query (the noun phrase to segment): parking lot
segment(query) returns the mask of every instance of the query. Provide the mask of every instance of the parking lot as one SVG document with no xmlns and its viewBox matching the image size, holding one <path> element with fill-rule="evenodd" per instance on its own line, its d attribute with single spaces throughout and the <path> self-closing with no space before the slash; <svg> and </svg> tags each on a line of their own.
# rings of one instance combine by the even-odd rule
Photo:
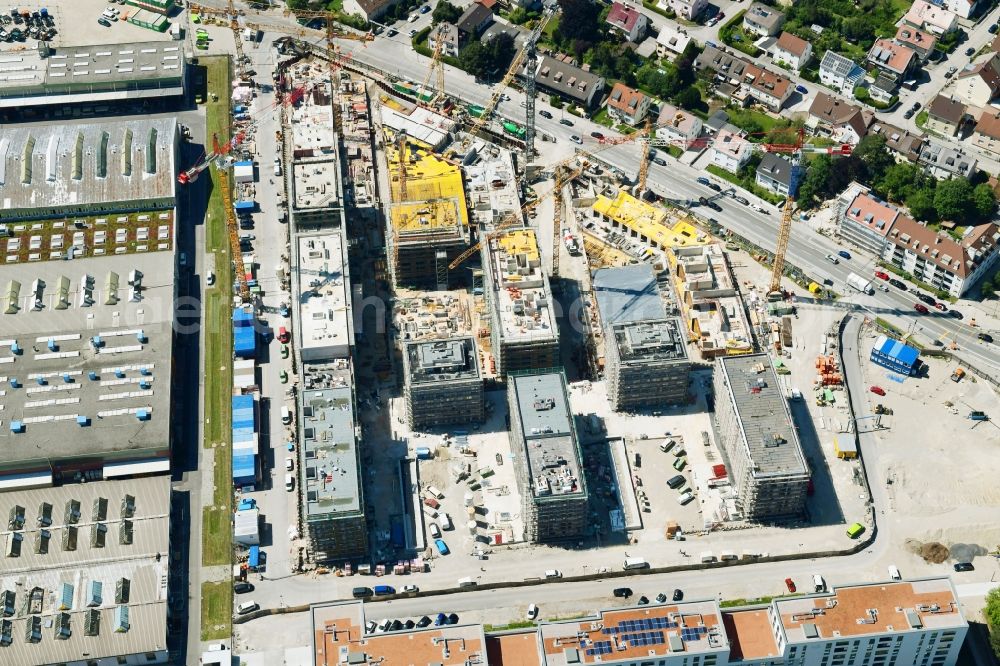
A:
<svg viewBox="0 0 1000 666">
<path fill-rule="evenodd" d="M 35 12 L 44 7 L 52 17 L 56 33 L 48 40 L 51 45 L 56 47 L 68 45 L 77 46 L 84 46 L 145 41 L 170 41 L 171 37 L 168 31 L 162 33 L 120 20 L 140 9 L 130 5 L 119 4 L 111 0 L 75 0 L 71 3 L 55 1 L 21 3 L 16 6 L 23 11 Z M 110 28 L 97 22 L 108 7 L 118 10 L 119 20 L 109 21 Z M 24 43 L 29 49 L 34 47 L 36 40 L 29 37 Z M 2 27 L 9 32 L 13 28 L 25 28 L 13 23 Z M 3 50 L 9 49 L 11 45 L 2 45 Z"/>
</svg>

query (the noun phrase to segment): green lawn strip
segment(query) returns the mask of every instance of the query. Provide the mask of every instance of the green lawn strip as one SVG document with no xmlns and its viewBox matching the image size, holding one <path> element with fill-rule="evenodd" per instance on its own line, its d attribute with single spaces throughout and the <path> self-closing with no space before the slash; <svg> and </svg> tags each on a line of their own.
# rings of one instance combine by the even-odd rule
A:
<svg viewBox="0 0 1000 666">
<path fill-rule="evenodd" d="M 201 633 L 201 641 L 228 639 L 232 634 L 232 585 L 228 580 L 221 582 L 206 582 L 202 584 Z"/>
<path fill-rule="evenodd" d="M 754 183 L 740 177 L 714 164 L 710 164 L 706 168 L 707 171 L 737 186 L 746 190 L 772 204 L 778 204 L 783 198 L 758 186 Z"/>
</svg>

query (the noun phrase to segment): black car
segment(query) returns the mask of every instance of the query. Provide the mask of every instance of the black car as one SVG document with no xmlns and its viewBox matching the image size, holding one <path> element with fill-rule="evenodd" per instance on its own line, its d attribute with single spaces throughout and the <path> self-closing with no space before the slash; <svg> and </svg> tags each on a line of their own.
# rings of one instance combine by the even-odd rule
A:
<svg viewBox="0 0 1000 666">
<path fill-rule="evenodd" d="M 955 563 L 953 567 L 956 572 L 960 572 L 973 571 L 974 567 L 972 563 L 968 562 L 958 562 L 960 563 Z"/>
<path fill-rule="evenodd" d="M 593 138 L 600 140 L 602 140 L 606 137 L 600 132 L 595 131 L 590 134 Z"/>
<path fill-rule="evenodd" d="M 998 24 L 994 24 L 989 27 L 988 32 L 991 34 L 995 34 L 998 30 Z"/>
<path fill-rule="evenodd" d="M 409 619 L 404 623 L 404 627 L 408 630 L 415 628 L 416 624 L 412 619 Z"/>
<path fill-rule="evenodd" d="M 936 302 L 934 298 L 928 295 L 924 294 L 917 294 L 917 299 L 926 304 L 931 306 L 935 306 Z"/>
<path fill-rule="evenodd" d="M 368 587 L 354 587 L 352 593 L 354 598 L 358 599 L 363 598 L 367 598 L 373 596 L 373 590 Z"/>
<path fill-rule="evenodd" d="M 966 49 L 965 54 L 966 56 L 970 56 L 974 55 L 975 51 L 975 48 L 971 47 L 970 47 Z"/>
<path fill-rule="evenodd" d="M 666 161 L 662 158 L 658 157 L 656 157 L 651 160 L 656 164 L 662 166 L 667 166 L 667 165 Z"/>
<path fill-rule="evenodd" d="M 416 623 L 416 627 L 423 628 L 429 626 L 432 622 L 431 618 L 427 616 L 422 616 Z"/>
<path fill-rule="evenodd" d="M 960 320 L 964 319 L 964 315 L 960 312 L 956 310 L 953 309 L 948 311 L 948 315 L 952 317 Z"/>
<path fill-rule="evenodd" d="M 456 613 L 452 613 L 448 615 L 448 622 L 450 625 L 454 625 L 458 623 L 459 619 L 459 617 Z"/>
<path fill-rule="evenodd" d="M 985 333 L 980 333 L 976 336 L 979 340 L 987 343 L 993 343 L 994 341 L 993 337 L 989 334 Z"/>
<path fill-rule="evenodd" d="M 909 119 L 913 117 L 914 113 L 913 109 L 908 109 L 904 114 L 904 119 Z"/>
<path fill-rule="evenodd" d="M 106 19 L 102 17 L 98 18 L 97 22 L 101 25 L 109 28 L 111 27 L 111 23 Z"/>
<path fill-rule="evenodd" d="M 627 598 L 631 597 L 633 593 L 631 588 L 625 587 L 622 587 L 613 589 L 613 596 L 619 598 Z"/>
<path fill-rule="evenodd" d="M 906 284 L 896 278 L 892 278 L 888 281 L 892 286 L 903 291 L 907 290 Z"/>
<path fill-rule="evenodd" d="M 565 118 L 563 118 L 559 121 L 561 125 L 572 126 L 574 125 L 573 121 L 570 120 Z"/>
<path fill-rule="evenodd" d="M 641 596 L 636 604 L 641 605 L 648 605 L 649 603 L 649 599 L 645 596 Z"/>
<path fill-rule="evenodd" d="M 709 182 L 707 186 L 711 189 L 717 192 L 721 192 L 721 186 L 716 183 L 712 182 Z"/>
<path fill-rule="evenodd" d="M 915 111 L 919 110 L 921 107 L 921 103 L 919 102 L 914 102 L 911 108 Z"/>
<path fill-rule="evenodd" d="M 678 588 L 673 590 L 672 596 L 672 600 L 676 602 L 677 601 L 681 601 L 683 598 L 683 593 L 681 589 Z"/>
<path fill-rule="evenodd" d="M 745 206 L 749 206 L 750 203 L 749 200 L 741 196 L 738 196 L 738 195 L 733 197 L 735 201 Z"/>
<path fill-rule="evenodd" d="M 253 592 L 255 588 L 251 583 L 245 582 L 239 582 L 234 585 L 234 590 L 235 594 L 242 594 L 246 593 Z"/>
<path fill-rule="evenodd" d="M 398 631 L 402 629 L 404 625 L 400 620 L 397 619 L 392 621 L 388 628 L 388 631 Z"/>
<path fill-rule="evenodd" d="M 666 595 L 663 593 L 659 593 L 656 598 L 657 603 L 664 603 L 667 599 Z"/>
<path fill-rule="evenodd" d="M 542 117 L 549 119 L 553 118 L 552 114 L 546 110 L 540 110 L 539 113 Z"/>
</svg>

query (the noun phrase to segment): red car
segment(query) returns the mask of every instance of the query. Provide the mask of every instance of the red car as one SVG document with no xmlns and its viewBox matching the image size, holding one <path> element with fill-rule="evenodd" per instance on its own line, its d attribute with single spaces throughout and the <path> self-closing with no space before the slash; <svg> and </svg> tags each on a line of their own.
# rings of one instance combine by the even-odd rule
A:
<svg viewBox="0 0 1000 666">
<path fill-rule="evenodd" d="M 792 578 L 786 578 L 784 581 L 787 589 L 791 593 L 796 592 L 796 586 Z"/>
<path fill-rule="evenodd" d="M 886 272 L 880 271 L 875 271 L 874 273 L 875 277 L 876 277 L 883 280 L 889 280 L 889 276 Z"/>
<path fill-rule="evenodd" d="M 929 311 L 927 307 L 921 303 L 916 303 L 915 302 L 914 307 L 917 312 L 925 314 L 929 313 Z"/>
<path fill-rule="evenodd" d="M 935 302 L 934 307 L 940 311 L 944 312 L 948 310 L 947 306 L 944 303 L 940 302 Z"/>
<path fill-rule="evenodd" d="M 875 394 L 881 396 L 885 396 L 886 394 L 885 390 L 879 386 L 875 385 L 870 387 L 870 391 Z"/>
<path fill-rule="evenodd" d="M 290 335 L 285 326 L 280 326 L 278 334 L 278 341 L 283 344 L 287 344 L 290 340 Z"/>
</svg>

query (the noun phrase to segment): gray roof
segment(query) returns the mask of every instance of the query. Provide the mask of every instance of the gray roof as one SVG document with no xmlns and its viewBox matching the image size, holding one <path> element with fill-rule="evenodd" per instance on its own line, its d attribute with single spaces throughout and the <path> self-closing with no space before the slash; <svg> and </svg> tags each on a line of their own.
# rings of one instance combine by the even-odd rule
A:
<svg viewBox="0 0 1000 666">
<path fill-rule="evenodd" d="M 0 536 L 5 548 L 0 557 L 0 590 L 14 593 L 13 615 L 2 620 L 11 622 L 11 644 L 0 643 L 0 662 L 7 664 L 45 664 L 75 662 L 83 655 L 92 660 L 112 659 L 117 656 L 166 650 L 166 592 L 170 552 L 169 539 L 170 479 L 168 475 L 129 480 L 93 482 L 0 494 L 0 513 L 7 518 L 15 507 L 22 507 L 24 516 L 19 557 L 7 557 L 7 548 L 12 532 L 6 522 Z M 33 589 L 40 603 L 40 640 L 31 643 L 25 639 Z M 128 631 L 116 631 L 116 615 L 118 606 L 128 607 Z M 56 623 L 64 612 L 71 632 L 67 638 L 55 639 Z M 40 524 L 41 507 L 49 504 L 50 525 Z M 128 581 L 127 601 L 117 596 L 122 578 Z M 129 518 L 122 510 L 129 495 L 135 513 Z M 77 516 L 75 523 L 66 520 L 71 501 Z M 102 546 L 96 545 L 94 534 L 99 532 Z M 96 635 L 88 635 L 88 625 L 97 630 Z"/>
<path fill-rule="evenodd" d="M 0 107 L 130 98 L 182 94 L 185 68 L 184 45 L 175 41 L 153 41 L 121 44 L 53 47 L 41 42 L 36 49 L 16 51 L 7 50 L 0 52 Z"/>
<path fill-rule="evenodd" d="M 773 7 L 757 2 L 753 2 L 749 7 L 744 17 L 744 20 L 765 27 L 770 31 L 783 20 L 784 14 Z"/>
<path fill-rule="evenodd" d="M 357 443 L 352 389 L 349 385 L 341 387 L 306 390 L 302 392 L 300 415 L 301 422 L 300 471 L 305 512 L 308 521 L 358 513 L 362 508 Z"/>
<path fill-rule="evenodd" d="M 725 374 L 727 386 L 741 427 L 743 443 L 747 450 L 753 476 L 758 479 L 774 476 L 808 475 L 809 471 L 788 405 L 768 356 L 763 354 L 721 357 L 717 370 Z M 757 372 L 762 364 L 763 372 Z"/>
<path fill-rule="evenodd" d="M 631 363 L 642 364 L 684 361 L 688 359 L 684 329 L 680 319 L 676 318 L 612 324 L 611 329 L 622 363 Z"/>
<path fill-rule="evenodd" d="M 463 13 L 455 23 L 460 32 L 474 33 L 480 24 L 493 18 L 493 11 L 482 4 L 478 2 L 473 2 Z"/>
<path fill-rule="evenodd" d="M 515 46 L 520 47 L 528 36 L 531 35 L 529 31 L 519 26 L 495 22 L 485 29 L 479 39 L 485 43 L 494 37 L 500 34 L 509 34 L 514 40 Z"/>
<path fill-rule="evenodd" d="M 791 186 L 792 176 L 792 164 L 787 160 L 773 153 L 765 153 L 762 158 L 757 168 L 757 173 L 770 178 L 787 186 Z"/>
<path fill-rule="evenodd" d="M 854 71 L 863 72 L 862 68 L 852 60 L 829 49 L 824 55 L 820 64 L 820 69 L 840 77 L 847 77 Z"/>
<path fill-rule="evenodd" d="M 175 191 L 175 160 L 177 125 L 176 118 L 130 118 L 104 122 L 16 125 L 6 126 L 0 139 L 0 208 L 8 211 L 22 209 L 44 209 L 49 217 L 56 208 L 173 199 Z"/>
<path fill-rule="evenodd" d="M 19 309 L 10 314 L 6 290 L 0 296 L 0 369 L 4 386 L 0 401 L 3 426 L 0 430 L 0 470 L 48 470 L 65 460 L 92 457 L 124 461 L 164 454 L 169 450 L 174 283 L 174 252 L 167 251 L 141 254 L 113 255 L 69 261 L 47 261 L 0 266 L 0 288 L 8 289 L 12 282 L 20 282 Z M 133 270 L 141 271 L 140 300 L 131 300 L 129 280 Z M 43 307 L 35 309 L 32 287 L 38 280 Z M 12 433 L 10 423 L 19 420 L 26 423 L 25 433 Z M 138 420 L 137 409 L 149 410 L 149 420 Z M 16 377 L 22 388 L 11 388 L 8 378 Z M 78 425 L 76 415 L 88 417 L 88 425 Z M 101 345 L 96 351 L 91 338 L 100 335 Z M 17 355 L 11 354 L 12 341 L 23 351 Z M 115 289 L 115 302 L 109 303 L 110 290 Z M 83 283 L 89 277 L 89 293 Z M 41 385 L 36 377 L 45 376 Z"/>
<path fill-rule="evenodd" d="M 620 322 L 633 322 L 662 319 L 666 317 L 666 312 L 653 269 L 648 263 L 628 266 L 599 269 L 594 272 L 592 284 L 603 327 Z"/>
<path fill-rule="evenodd" d="M 721 49 L 715 47 L 707 46 L 703 51 L 696 59 L 694 65 L 697 70 L 706 68 L 726 74 L 728 78 L 740 78 L 744 70 L 750 63 L 742 58 L 731 54 Z"/>
<path fill-rule="evenodd" d="M 581 453 L 577 439 L 570 408 L 565 377 L 561 372 L 543 372 L 536 374 L 517 375 L 509 377 L 515 402 L 510 408 L 517 410 L 521 426 L 520 439 L 524 442 L 529 478 L 536 500 L 552 496 L 562 496 L 586 493 L 585 486 L 581 471 Z"/>
<path fill-rule="evenodd" d="M 405 372 L 408 381 L 414 384 L 430 383 L 479 378 L 479 366 L 475 343 L 472 337 L 411 342 L 407 343 L 404 356 Z"/>
<path fill-rule="evenodd" d="M 574 65 L 562 62 L 550 56 L 543 56 L 539 62 L 536 78 L 536 82 L 571 98 L 584 101 L 589 99 L 594 89 L 603 86 L 604 79 L 598 75 L 584 70 Z"/>
<path fill-rule="evenodd" d="M 933 167 L 949 173 L 953 175 L 967 178 L 973 176 L 977 162 L 976 158 L 969 155 L 962 151 L 933 140 L 928 139 L 919 153 L 918 162 L 922 165 Z"/>
</svg>

